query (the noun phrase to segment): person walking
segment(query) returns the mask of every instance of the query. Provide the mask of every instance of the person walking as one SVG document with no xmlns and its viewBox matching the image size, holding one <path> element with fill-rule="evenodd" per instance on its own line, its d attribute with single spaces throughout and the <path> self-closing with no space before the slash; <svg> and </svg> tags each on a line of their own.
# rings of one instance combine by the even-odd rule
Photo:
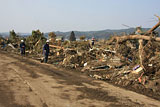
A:
<svg viewBox="0 0 160 107">
<path fill-rule="evenodd" d="M 25 54 L 25 50 L 26 46 L 23 39 L 22 41 L 21 39 L 20 47 L 20 51 L 22 56 L 26 55 Z"/>
<path fill-rule="evenodd" d="M 48 60 L 49 51 L 50 53 L 49 44 L 49 40 L 47 40 L 46 43 L 43 48 L 44 61 L 46 64 Z"/>
<path fill-rule="evenodd" d="M 3 39 L 1 45 L 2 45 L 2 49 L 4 49 L 6 45 L 4 41 Z"/>
</svg>

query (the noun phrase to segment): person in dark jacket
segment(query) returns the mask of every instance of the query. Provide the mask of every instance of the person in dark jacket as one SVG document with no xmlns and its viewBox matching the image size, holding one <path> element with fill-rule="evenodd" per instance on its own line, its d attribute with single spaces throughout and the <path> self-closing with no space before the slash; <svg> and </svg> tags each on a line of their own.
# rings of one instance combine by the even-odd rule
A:
<svg viewBox="0 0 160 107">
<path fill-rule="evenodd" d="M 49 40 L 47 40 L 46 43 L 43 48 L 44 61 L 46 64 L 48 60 L 49 51 L 50 53 L 49 44 Z"/>
<path fill-rule="evenodd" d="M 95 38 L 93 37 L 91 41 L 92 48 L 94 46 Z"/>
<path fill-rule="evenodd" d="M 4 41 L 4 39 L 1 44 L 2 45 L 2 49 L 4 49 L 6 45 Z"/>
<path fill-rule="evenodd" d="M 22 56 L 25 55 L 25 50 L 26 46 L 23 39 L 22 41 L 21 39 L 20 47 L 20 51 Z"/>
</svg>

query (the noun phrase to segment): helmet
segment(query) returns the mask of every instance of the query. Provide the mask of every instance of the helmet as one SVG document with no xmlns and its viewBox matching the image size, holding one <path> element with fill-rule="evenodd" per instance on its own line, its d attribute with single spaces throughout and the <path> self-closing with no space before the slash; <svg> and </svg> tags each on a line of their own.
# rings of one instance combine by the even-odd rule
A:
<svg viewBox="0 0 160 107">
<path fill-rule="evenodd" d="M 21 40 L 21 42 L 24 42 L 24 40 Z"/>
<path fill-rule="evenodd" d="M 49 40 L 45 41 L 48 43 L 49 43 Z"/>
</svg>

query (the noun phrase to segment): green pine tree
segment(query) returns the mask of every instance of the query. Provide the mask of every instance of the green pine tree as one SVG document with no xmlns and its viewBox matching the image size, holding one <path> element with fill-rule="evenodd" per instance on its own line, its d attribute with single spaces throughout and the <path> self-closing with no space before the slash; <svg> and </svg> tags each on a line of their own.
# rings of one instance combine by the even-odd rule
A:
<svg viewBox="0 0 160 107">
<path fill-rule="evenodd" d="M 70 35 L 70 36 L 69 40 L 72 41 L 76 41 L 75 33 L 72 31 Z"/>
</svg>

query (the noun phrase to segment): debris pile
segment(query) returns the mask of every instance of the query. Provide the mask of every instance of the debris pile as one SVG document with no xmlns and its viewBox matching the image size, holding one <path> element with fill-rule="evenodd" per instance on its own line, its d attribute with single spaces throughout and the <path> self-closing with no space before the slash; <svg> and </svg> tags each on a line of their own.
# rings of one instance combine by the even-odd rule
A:
<svg viewBox="0 0 160 107">
<path fill-rule="evenodd" d="M 142 90 L 146 89 L 156 93 L 160 96 L 160 90 L 159 92 L 160 84 L 160 42 L 159 44 L 160 39 L 157 35 L 154 30 L 159 27 L 160 23 L 160 17 L 158 24 L 149 30 L 150 31 L 143 32 L 138 29 L 138 31 L 131 35 L 119 36 L 114 36 L 107 41 L 100 42 L 96 42 L 92 47 L 90 40 L 86 41 L 80 40 L 82 41 L 69 41 L 65 40 L 64 42 L 60 42 L 56 41 L 56 36 L 53 32 L 49 34 L 51 42 L 50 45 L 50 50 L 49 63 L 72 69 L 77 69 L 91 77 L 98 79 L 105 80 L 111 82 L 120 86 L 132 88 Z M 42 47 L 46 40 L 43 34 L 38 30 L 32 32 L 32 35 L 27 37 L 25 41 L 27 48 L 28 54 L 38 58 L 42 57 Z M 9 47 L 13 50 L 19 49 L 12 44 L 15 44 L 11 41 L 7 47 Z M 18 42 L 15 43 L 18 44 Z"/>
<path fill-rule="evenodd" d="M 115 36 L 106 42 L 106 44 L 98 42 L 97 42 L 94 47 L 91 48 L 88 44 L 84 44 L 82 45 L 79 41 L 68 43 L 68 48 L 64 48 L 64 50 L 62 53 L 64 57 L 63 58 L 62 63 L 58 63 L 61 65 L 66 67 L 75 68 L 81 68 L 81 72 L 88 74 L 91 77 L 98 79 L 105 80 L 111 82 L 120 86 L 143 90 L 146 89 L 146 90 L 150 90 L 157 93 L 158 94 L 160 94 L 159 88 L 160 86 L 160 48 L 159 37 L 157 37 L 156 33 L 152 33 L 151 32 L 147 33 L 143 33 L 142 35 L 132 34 L 134 35 L 119 36 Z"/>
</svg>

